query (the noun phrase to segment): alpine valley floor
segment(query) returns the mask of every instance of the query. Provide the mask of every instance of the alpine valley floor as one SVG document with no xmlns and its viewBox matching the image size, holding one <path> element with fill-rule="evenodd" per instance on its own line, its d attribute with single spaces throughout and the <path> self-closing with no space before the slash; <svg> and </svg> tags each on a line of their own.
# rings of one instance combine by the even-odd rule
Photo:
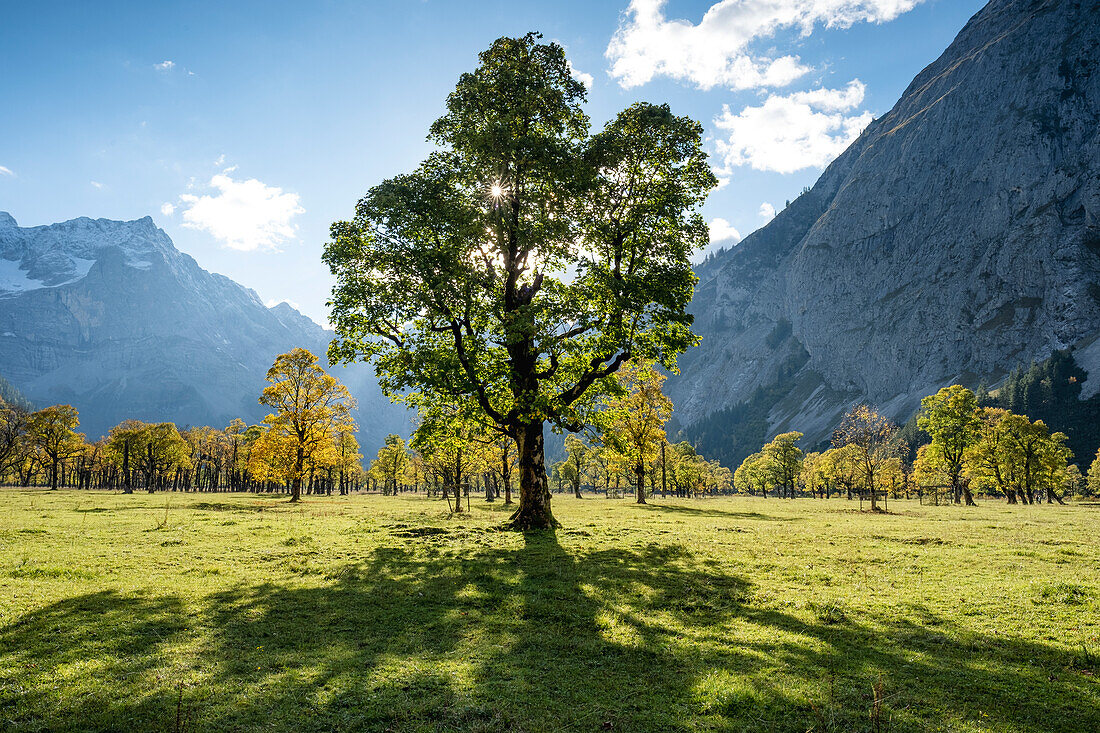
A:
<svg viewBox="0 0 1100 733">
<path fill-rule="evenodd" d="M 221 494 L 122 495 L 71 491 L 0 491 L 0 727 L 6 730 L 245 731 L 369 730 L 384 731 L 697 731 L 1096 731 L 1100 721 L 1100 505 L 1008 507 L 987 499 L 974 509 L 890 501 L 890 515 L 860 513 L 857 502 L 745 498 L 655 501 L 648 506 L 600 498 L 554 497 L 554 511 L 565 527 L 554 534 L 498 531 L 508 509 L 474 499 L 471 515 L 449 518 L 443 501 L 415 497 L 309 497 L 296 507 L 281 497 Z"/>
</svg>

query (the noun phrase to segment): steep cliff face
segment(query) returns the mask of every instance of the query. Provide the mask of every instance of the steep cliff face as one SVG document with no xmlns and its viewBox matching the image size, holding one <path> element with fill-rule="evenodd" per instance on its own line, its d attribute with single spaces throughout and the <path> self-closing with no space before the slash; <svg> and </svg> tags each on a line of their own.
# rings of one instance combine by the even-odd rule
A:
<svg viewBox="0 0 1100 733">
<path fill-rule="evenodd" d="M 223 426 L 236 416 L 255 422 L 266 413 L 257 402 L 267 369 L 278 354 L 300 345 L 322 356 L 332 335 L 285 303 L 268 309 L 252 291 L 223 276 L 203 271 L 191 257 L 180 252 L 150 218 L 127 222 L 83 218 L 48 226 L 20 228 L 9 214 L 0 212 L 0 373 L 37 405 L 68 402 L 80 409 L 82 428 L 93 439 L 125 418 L 174 421 L 179 424 Z M 389 404 L 381 395 L 367 367 L 357 366 L 334 371 L 359 400 L 360 439 L 366 449 L 380 443 L 386 432 L 407 430 L 404 411 Z"/>
<path fill-rule="evenodd" d="M 975 383 L 1069 346 L 1091 346 L 1100 332 L 1100 3 L 1096 0 L 993 0 L 968 23 L 945 53 L 914 80 L 891 111 L 873 123 L 823 174 L 817 183 L 763 228 L 704 268 L 692 308 L 703 344 L 682 360 L 682 375 L 669 384 L 683 424 L 689 426 L 714 410 L 744 401 L 760 386 L 781 386 L 768 418 L 771 430 L 799 429 L 815 442 L 827 436 L 843 409 L 864 399 L 905 420 L 923 396 L 954 380 Z M 1094 393 L 1100 373 L 1091 376 L 1085 392 Z"/>
</svg>

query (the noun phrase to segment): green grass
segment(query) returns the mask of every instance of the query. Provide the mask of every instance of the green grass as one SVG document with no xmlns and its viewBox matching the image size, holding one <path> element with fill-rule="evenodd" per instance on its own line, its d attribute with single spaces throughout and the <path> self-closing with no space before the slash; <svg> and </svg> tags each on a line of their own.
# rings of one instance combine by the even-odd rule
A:
<svg viewBox="0 0 1100 733">
<path fill-rule="evenodd" d="M 862 514 L 846 501 L 735 499 L 657 502 L 647 507 L 595 498 L 553 500 L 563 530 L 525 535 L 497 530 L 506 508 L 475 501 L 473 515 L 449 519 L 443 501 L 372 496 L 317 498 L 292 507 L 283 498 L 227 495 L 120 495 L 80 492 L 8 491 L 0 493 L 0 730 L 223 731 L 386 730 L 872 731 L 873 687 L 879 686 L 882 731 L 1097 731 L 1100 724 L 1100 508 L 1008 507 L 988 502 L 973 510 L 891 501 L 889 515 Z"/>
</svg>

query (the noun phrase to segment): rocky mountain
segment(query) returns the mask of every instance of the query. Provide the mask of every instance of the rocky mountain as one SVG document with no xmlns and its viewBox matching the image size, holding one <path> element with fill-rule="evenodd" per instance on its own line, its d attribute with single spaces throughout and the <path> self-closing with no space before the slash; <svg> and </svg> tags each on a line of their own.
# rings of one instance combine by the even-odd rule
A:
<svg viewBox="0 0 1100 733">
<path fill-rule="evenodd" d="M 226 277 L 205 271 L 189 256 L 177 250 L 169 238 L 149 217 L 129 222 L 82 218 L 46 226 L 21 228 L 9 214 L 0 212 L 0 374 L 37 405 L 71 403 L 81 411 L 81 429 L 94 439 L 125 418 L 173 421 L 181 425 L 225 425 L 236 416 L 255 423 L 267 412 L 256 401 L 275 356 L 299 345 L 322 357 L 332 334 L 285 303 L 268 309 L 254 292 Z M 366 453 L 377 447 L 388 432 L 406 432 L 409 426 L 403 409 L 391 405 L 380 393 L 369 367 L 357 365 L 332 371 L 347 384 L 359 402 L 360 441 Z"/>
<path fill-rule="evenodd" d="M 858 401 L 870 401 L 904 422 L 924 396 L 951 382 L 995 381 L 1017 365 L 1047 358 L 1054 349 L 1076 347 L 1077 362 L 1093 372 L 1084 389 L 1085 398 L 1100 389 L 1100 7 L 1098 0 L 994 0 L 969 21 L 945 53 L 915 78 L 891 111 L 875 121 L 822 175 L 816 184 L 760 230 L 699 268 L 700 281 L 692 308 L 703 344 L 681 359 L 682 374 L 668 385 L 687 435 L 725 409 L 726 422 L 736 423 L 738 414 L 757 414 L 770 434 L 789 429 L 804 431 L 811 444 L 827 437 L 845 408 Z"/>
</svg>

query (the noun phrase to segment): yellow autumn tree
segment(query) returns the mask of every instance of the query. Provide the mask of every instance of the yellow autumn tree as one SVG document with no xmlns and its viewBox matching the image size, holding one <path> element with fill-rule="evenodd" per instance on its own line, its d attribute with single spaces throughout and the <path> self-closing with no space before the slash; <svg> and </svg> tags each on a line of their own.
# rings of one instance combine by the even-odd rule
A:
<svg viewBox="0 0 1100 733">
<path fill-rule="evenodd" d="M 665 376 L 655 368 L 651 362 L 633 361 L 622 367 L 616 376 L 619 389 L 607 399 L 601 416 L 602 438 L 605 445 L 632 470 L 635 481 L 637 503 L 645 504 L 645 477 L 647 464 L 655 458 L 665 435 L 664 425 L 672 415 L 672 400 L 661 392 Z"/>
<path fill-rule="evenodd" d="M 308 465 L 316 465 L 321 452 L 329 448 L 340 430 L 354 430 L 354 423 L 350 414 L 354 402 L 348 390 L 318 364 L 318 358 L 306 349 L 298 348 L 277 357 L 266 378 L 269 384 L 262 392 L 259 402 L 276 410 L 264 419 L 268 429 L 265 435 L 272 448 L 280 447 L 290 451 L 293 459 L 290 466 L 289 477 L 292 487 L 292 503 L 300 500 L 303 475 Z"/>
<path fill-rule="evenodd" d="M 85 443 L 85 435 L 75 431 L 79 424 L 78 412 L 72 405 L 63 404 L 44 408 L 30 415 L 27 431 L 29 442 L 46 459 L 42 462 L 48 466 L 51 490 L 57 490 L 59 481 L 59 466 L 65 461 L 83 451 Z"/>
<path fill-rule="evenodd" d="M 384 445 L 378 450 L 377 457 L 372 461 L 369 471 L 371 478 L 382 484 L 382 494 L 396 495 L 399 484 L 404 482 L 405 473 L 409 465 L 410 454 L 405 441 L 399 435 L 391 434 L 385 438 Z"/>
<path fill-rule="evenodd" d="M 901 447 L 897 426 L 870 406 L 860 404 L 848 411 L 834 433 L 833 444 L 835 448 L 846 448 L 854 459 L 857 479 L 869 493 L 872 511 L 878 511 L 877 493 L 881 487 L 882 472 L 890 460 L 899 455 Z"/>
</svg>

